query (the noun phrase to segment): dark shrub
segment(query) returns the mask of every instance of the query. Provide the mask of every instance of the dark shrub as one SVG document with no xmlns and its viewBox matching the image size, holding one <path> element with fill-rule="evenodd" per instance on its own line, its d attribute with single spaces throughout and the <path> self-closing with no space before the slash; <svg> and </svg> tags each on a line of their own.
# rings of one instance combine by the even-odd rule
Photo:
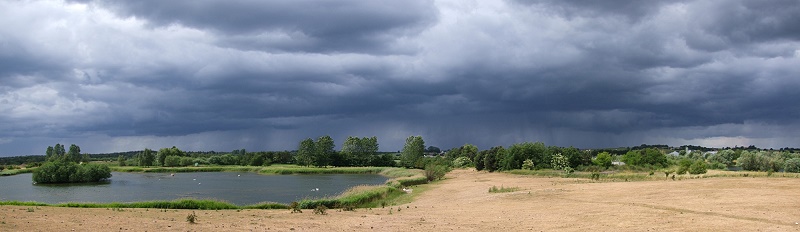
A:
<svg viewBox="0 0 800 232">
<path fill-rule="evenodd" d="M 697 160 L 690 166 L 688 171 L 689 171 L 690 174 L 705 174 L 707 171 L 706 165 L 704 161 L 702 160 Z"/>
</svg>

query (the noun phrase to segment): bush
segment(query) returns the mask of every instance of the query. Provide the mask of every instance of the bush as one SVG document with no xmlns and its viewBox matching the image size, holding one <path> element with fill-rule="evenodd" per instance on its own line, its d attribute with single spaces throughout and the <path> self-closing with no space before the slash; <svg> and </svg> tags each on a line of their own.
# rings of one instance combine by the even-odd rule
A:
<svg viewBox="0 0 800 232">
<path fill-rule="evenodd" d="M 522 165 L 522 169 L 529 170 L 533 170 L 534 168 L 534 164 L 532 160 L 531 159 L 527 159 L 523 161 Z"/>
<path fill-rule="evenodd" d="M 290 213 L 302 213 L 300 206 L 298 202 L 291 202 L 289 206 L 289 210 L 290 209 L 293 211 Z"/>
<path fill-rule="evenodd" d="M 453 167 L 458 168 L 462 168 L 470 166 L 472 162 L 471 161 L 469 158 L 469 157 L 462 156 L 457 158 L 453 161 Z"/>
<path fill-rule="evenodd" d="M 800 158 L 791 158 L 793 159 L 786 160 L 784 163 L 784 170 L 785 172 L 789 172 L 800 173 Z"/>
<path fill-rule="evenodd" d="M 706 165 L 704 161 L 702 160 L 698 160 L 692 164 L 689 168 L 689 170 L 688 170 L 690 174 L 705 174 L 707 171 Z"/>
<path fill-rule="evenodd" d="M 598 154 L 596 158 L 593 161 L 594 164 L 602 167 L 607 168 L 611 167 L 612 163 L 612 159 L 611 155 L 607 152 L 603 152 L 599 154 Z"/>
<path fill-rule="evenodd" d="M 176 167 L 181 165 L 181 157 L 177 156 L 166 156 L 164 160 L 164 165 L 162 166 L 171 167 Z"/>
<path fill-rule="evenodd" d="M 323 204 L 319 204 L 313 211 L 314 215 L 315 214 L 325 215 L 328 208 Z"/>
<path fill-rule="evenodd" d="M 71 183 L 94 182 L 98 182 L 111 177 L 111 172 L 109 167 L 105 165 L 95 164 L 78 164 L 73 162 L 57 161 L 47 162 L 33 172 L 33 181 L 39 183 Z"/>
<path fill-rule="evenodd" d="M 764 162 L 765 161 L 762 156 L 759 155 L 753 152 L 745 151 L 743 151 L 740 157 L 737 161 L 737 163 L 742 169 L 750 171 L 758 171 Z"/>
<path fill-rule="evenodd" d="M 552 155 L 551 164 L 552 168 L 556 170 L 561 170 L 566 168 L 570 166 L 566 157 L 559 153 L 553 156 Z"/>
<path fill-rule="evenodd" d="M 676 172 L 676 174 L 680 175 L 683 174 L 687 173 L 689 171 L 690 167 L 693 163 L 690 159 L 688 159 L 684 158 L 679 161 L 679 166 Z"/>
<path fill-rule="evenodd" d="M 195 160 L 190 157 L 181 157 L 180 160 L 180 166 L 192 166 L 195 162 L 193 161 Z"/>
<path fill-rule="evenodd" d="M 710 169 L 722 170 L 727 168 L 727 166 L 725 164 L 717 162 L 715 162 L 711 164 Z"/>
<path fill-rule="evenodd" d="M 443 165 L 429 164 L 425 167 L 424 171 L 424 175 L 428 181 L 433 181 L 441 179 L 445 176 L 446 173 L 450 171 L 448 167 Z"/>
</svg>

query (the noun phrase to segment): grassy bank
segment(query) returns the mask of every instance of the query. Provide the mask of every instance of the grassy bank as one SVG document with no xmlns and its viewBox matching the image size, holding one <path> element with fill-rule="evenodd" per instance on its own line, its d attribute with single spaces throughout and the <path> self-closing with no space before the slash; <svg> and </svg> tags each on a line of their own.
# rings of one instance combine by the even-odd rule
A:
<svg viewBox="0 0 800 232">
<path fill-rule="evenodd" d="M 211 200 L 185 199 L 178 199 L 180 200 L 168 201 L 151 201 L 124 203 L 115 202 L 109 203 L 84 203 L 74 202 L 55 204 L 51 204 L 35 202 L 5 201 L 0 201 L 0 205 L 29 206 L 44 206 L 61 207 L 84 208 L 143 208 L 166 209 L 197 209 L 201 210 L 240 209 L 286 209 L 288 206 L 277 203 L 261 203 L 253 205 L 243 206 L 239 206 L 229 203 L 221 201 Z"/>
<path fill-rule="evenodd" d="M 24 169 L 16 169 L 6 170 L 0 171 L 0 176 L 8 176 L 26 173 L 31 173 L 36 169 L 34 168 L 28 168 Z"/>
</svg>

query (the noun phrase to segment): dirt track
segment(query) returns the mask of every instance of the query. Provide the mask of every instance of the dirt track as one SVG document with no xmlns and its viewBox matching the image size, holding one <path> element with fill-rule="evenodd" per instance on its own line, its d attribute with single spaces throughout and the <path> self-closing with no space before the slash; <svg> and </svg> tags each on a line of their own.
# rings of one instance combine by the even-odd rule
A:
<svg viewBox="0 0 800 232">
<path fill-rule="evenodd" d="M 435 184 L 409 204 L 389 208 L 359 209 L 354 212 L 340 212 L 328 209 L 328 215 L 316 215 L 305 209 L 302 214 L 292 214 L 287 210 L 248 210 L 194 211 L 199 218 L 196 224 L 186 223 L 186 216 L 193 210 L 125 209 L 121 212 L 108 209 L 82 209 L 68 208 L 0 206 L 0 231 L 179 231 L 320 231 L 325 230 L 346 231 L 468 231 L 510 230 L 517 231 L 786 231 L 800 231 L 800 189 L 800 178 L 717 178 L 671 181 L 593 183 L 588 180 L 533 177 L 494 173 L 479 173 L 472 170 L 456 170 L 448 174 L 447 180 Z M 519 187 L 519 191 L 507 193 L 487 193 L 491 186 Z"/>
</svg>

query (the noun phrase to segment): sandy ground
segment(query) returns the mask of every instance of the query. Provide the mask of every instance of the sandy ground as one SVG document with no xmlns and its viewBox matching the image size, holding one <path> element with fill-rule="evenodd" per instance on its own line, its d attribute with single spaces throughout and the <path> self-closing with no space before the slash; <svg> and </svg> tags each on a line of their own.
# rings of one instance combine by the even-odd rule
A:
<svg viewBox="0 0 800 232">
<path fill-rule="evenodd" d="M 109 209 L 81 209 L 71 208 L 0 206 L 0 231 L 371 231 L 636 231 L 800 231 L 800 178 L 716 178 L 675 181 L 607 182 L 594 183 L 588 180 L 521 176 L 497 173 L 479 173 L 472 170 L 456 170 L 448 174 L 446 180 L 433 184 L 428 191 L 419 194 L 414 202 L 404 205 L 347 212 L 328 210 L 328 215 L 314 215 L 310 209 L 294 215 L 288 210 L 196 210 L 197 224 L 186 223 L 186 216 L 194 210 L 128 209 L 121 211 Z M 488 193 L 491 186 L 518 187 L 519 191 L 504 193 Z"/>
</svg>

